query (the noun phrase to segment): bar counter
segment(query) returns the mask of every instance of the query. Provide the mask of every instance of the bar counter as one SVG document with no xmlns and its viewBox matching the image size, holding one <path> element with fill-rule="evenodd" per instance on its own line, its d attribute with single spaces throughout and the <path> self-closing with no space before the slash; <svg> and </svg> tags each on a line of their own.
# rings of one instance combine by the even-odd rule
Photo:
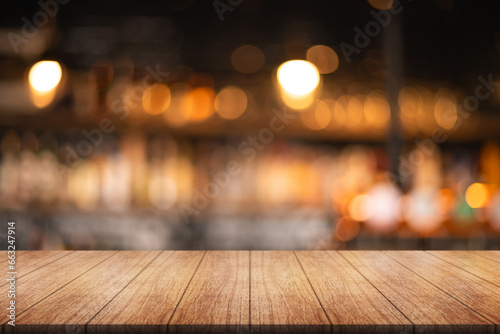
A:
<svg viewBox="0 0 500 334">
<path fill-rule="evenodd" d="M 2 333 L 35 333 L 493 333 L 500 334 L 500 251 L 17 251 L 16 256 L 16 311 L 15 326 L 9 325 L 7 315 L 10 300 L 7 296 L 10 284 L 4 280 L 0 309 L 4 310 Z M 2 257 L 6 274 L 9 270 L 6 251 Z"/>
</svg>

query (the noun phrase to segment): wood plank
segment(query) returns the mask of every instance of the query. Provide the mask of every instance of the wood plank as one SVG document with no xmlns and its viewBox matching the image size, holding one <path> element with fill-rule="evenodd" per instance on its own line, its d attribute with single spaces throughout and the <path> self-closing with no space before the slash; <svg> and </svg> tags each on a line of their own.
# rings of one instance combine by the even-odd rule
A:
<svg viewBox="0 0 500 334">
<path fill-rule="evenodd" d="M 124 333 L 128 331 L 132 333 L 166 333 L 167 324 L 194 274 L 203 256 L 204 251 L 166 251 L 161 254 L 87 324 L 87 333 Z"/>
<path fill-rule="evenodd" d="M 160 251 L 120 251 L 110 257 L 30 308 L 17 316 L 15 333 L 49 333 L 58 332 L 85 333 L 85 324 L 89 321 L 149 264 L 159 255 Z M 7 334 L 13 331 L 11 326 L 4 326 L 4 330 Z M 79 262 L 83 265 L 83 261 Z"/>
<path fill-rule="evenodd" d="M 489 259 L 500 263 L 500 251 L 474 251 L 472 252 L 478 255 Z"/>
<path fill-rule="evenodd" d="M 17 278 L 16 283 L 16 313 L 19 314 L 40 301 L 47 296 L 56 291 L 76 278 L 85 272 L 111 256 L 114 252 L 90 251 L 82 251 L 80 252 L 71 252 L 67 255 L 56 260 L 37 270 L 32 271 L 28 274 Z M 0 309 L 4 309 L 8 306 L 9 300 L 3 298 L 0 302 Z M 5 319 L 2 323 L 7 323 Z"/>
<path fill-rule="evenodd" d="M 290 251 L 251 251 L 251 325 L 252 333 L 330 333 L 330 322 L 306 277 L 294 253 Z"/>
<path fill-rule="evenodd" d="M 484 279 L 500 287 L 500 263 L 498 263 L 469 251 L 428 251 L 428 253 L 466 271 Z"/>
<path fill-rule="evenodd" d="M 344 257 L 408 318 L 414 325 L 416 333 L 494 333 L 495 329 L 494 324 L 472 310 L 400 264 L 393 259 L 379 251 L 340 251 L 339 253 Z"/>
<path fill-rule="evenodd" d="M 2 263 L 7 262 L 8 258 L 8 251 L 6 250 L 1 250 L 0 253 L 0 263 Z M 20 252 L 22 251 L 18 251 L 16 252 Z"/>
<path fill-rule="evenodd" d="M 297 251 L 296 254 L 307 276 L 331 322 L 334 333 L 413 333 L 413 324 L 397 309 L 368 281 L 348 262 L 337 252 L 330 251 Z"/>
<path fill-rule="evenodd" d="M 388 251 L 383 253 L 385 253 L 415 273 L 455 298 L 491 321 L 497 325 L 500 324 L 500 291 L 499 287 L 494 285 L 489 282 L 466 271 L 451 265 L 441 259 L 435 257 L 425 252 L 399 251 Z"/>
<path fill-rule="evenodd" d="M 492 253 L 451 251 L 447 252 L 236 252 L 207 252 L 202 261 L 203 252 L 119 252 L 106 260 L 106 252 L 18 252 L 19 267 L 25 273 L 18 277 L 18 307 L 16 332 L 84 332 L 95 333 L 180 332 L 249 333 L 250 326 L 254 333 L 283 332 L 291 333 L 331 332 L 353 333 L 404 331 L 410 329 L 413 321 L 415 332 L 466 333 L 493 333 L 497 323 L 497 334 L 500 334 L 500 290 L 498 286 L 500 263 L 491 258 Z M 9 333 L 14 329 L 3 322 L 2 331 Z M 0 298 L 0 308 L 6 307 L 5 298 Z"/>
<path fill-rule="evenodd" d="M 16 263 L 17 279 L 43 267 L 50 264 L 55 261 L 68 255 L 72 253 L 72 251 L 16 251 Z M 9 283 L 1 283 L 0 287 Z M 6 269 L 8 269 L 7 264 L 5 262 Z M 7 252 L 6 255 L 7 259 Z"/>
<path fill-rule="evenodd" d="M 249 333 L 249 251 L 207 251 L 201 263 L 171 319 L 168 326 L 168 333 Z"/>
</svg>

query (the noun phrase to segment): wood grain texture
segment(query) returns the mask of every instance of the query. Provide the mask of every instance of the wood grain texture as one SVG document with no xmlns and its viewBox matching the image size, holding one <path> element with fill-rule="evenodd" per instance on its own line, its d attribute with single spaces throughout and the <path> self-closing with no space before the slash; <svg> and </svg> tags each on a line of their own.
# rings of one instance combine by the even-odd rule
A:
<svg viewBox="0 0 500 334">
<path fill-rule="evenodd" d="M 73 252 L 69 251 L 16 251 L 16 264 L 15 264 L 18 278 L 30 273 L 51 263 L 63 257 L 67 256 Z M 5 271 L 9 270 L 7 261 L 5 263 Z M 6 285 L 7 283 L 2 282 L 0 286 Z M 5 259 L 7 259 L 7 252 L 5 252 Z"/>
<path fill-rule="evenodd" d="M 500 263 L 498 263 L 469 251 L 428 251 L 426 252 L 468 272 L 484 279 L 500 287 Z"/>
<path fill-rule="evenodd" d="M 253 333 L 330 333 L 330 323 L 325 313 L 305 275 L 294 253 L 290 251 L 251 251 L 251 328 Z"/>
<path fill-rule="evenodd" d="M 8 251 L 4 250 L 1 250 L 0 253 L 0 264 L 6 265 L 6 263 L 8 260 Z M 16 251 L 16 253 L 23 252 L 28 252 L 26 251 Z"/>
<path fill-rule="evenodd" d="M 25 275 L 17 278 L 16 285 L 17 294 L 16 295 L 16 313 L 19 314 L 48 296 L 109 257 L 116 252 L 86 251 L 84 252 L 69 252 L 68 255 L 49 263 L 44 266 Z M 7 299 L 0 299 L 0 309 L 6 309 L 9 302 Z M 7 323 L 5 319 L 2 323 Z M 34 267 L 38 267 L 37 263 Z"/>
<path fill-rule="evenodd" d="M 500 251 L 474 251 L 472 252 L 478 255 L 492 260 L 500 263 Z"/>
<path fill-rule="evenodd" d="M 249 327 L 249 251 L 207 251 L 169 323 L 168 328 L 168 333 L 249 333 Z"/>
<path fill-rule="evenodd" d="M 412 333 L 413 329 L 412 323 L 397 309 L 368 281 L 348 262 L 337 252 L 331 251 L 297 251 L 296 254 L 308 278 L 327 314 L 332 323 L 333 333 Z"/>
<path fill-rule="evenodd" d="M 203 256 L 204 251 L 164 251 L 122 291 L 87 324 L 87 333 L 165 333 L 168 322 L 194 274 Z"/>
<path fill-rule="evenodd" d="M 397 261 L 415 273 L 475 311 L 496 324 L 500 324 L 500 288 L 483 279 L 455 266 L 449 265 L 443 260 L 435 257 L 425 252 L 395 251 L 384 252 Z"/>
<path fill-rule="evenodd" d="M 1 330 L 5 333 L 247 333 L 357 333 L 413 332 L 418 333 L 495 333 L 500 334 L 500 297 L 498 252 L 348 251 L 297 251 L 264 251 L 194 252 L 176 251 L 136 252 L 128 251 L 20 252 L 16 254 L 23 273 L 17 277 L 17 321 L 15 329 L 3 323 Z M 6 293 L 0 300 L 0 308 L 6 308 Z"/>
<path fill-rule="evenodd" d="M 433 285 L 397 262 L 386 254 L 376 251 L 341 251 L 340 254 L 345 258 L 406 316 L 414 325 L 416 333 L 494 333 L 495 329 L 494 324 Z"/>
<path fill-rule="evenodd" d="M 15 329 L 15 333 L 56 333 L 60 332 L 85 333 L 85 324 L 88 322 L 148 265 L 159 255 L 160 251 L 121 251 L 114 254 L 93 268 L 50 295 L 24 312 L 18 315 Z M 3 326 L 7 334 L 12 331 L 12 326 Z"/>
</svg>

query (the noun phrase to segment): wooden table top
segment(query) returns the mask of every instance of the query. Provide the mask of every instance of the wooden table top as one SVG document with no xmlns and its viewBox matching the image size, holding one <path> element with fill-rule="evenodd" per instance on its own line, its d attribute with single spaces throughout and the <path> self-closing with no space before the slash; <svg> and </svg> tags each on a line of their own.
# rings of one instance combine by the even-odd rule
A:
<svg viewBox="0 0 500 334">
<path fill-rule="evenodd" d="M 2 331 L 25 333 L 313 333 L 500 333 L 500 251 L 23 251 L 17 251 L 16 306 L 16 327 L 7 324 L 8 284 L 4 279 L 0 308 L 4 311 Z M 7 273 L 7 254 L 3 251 L 4 267 Z"/>
</svg>

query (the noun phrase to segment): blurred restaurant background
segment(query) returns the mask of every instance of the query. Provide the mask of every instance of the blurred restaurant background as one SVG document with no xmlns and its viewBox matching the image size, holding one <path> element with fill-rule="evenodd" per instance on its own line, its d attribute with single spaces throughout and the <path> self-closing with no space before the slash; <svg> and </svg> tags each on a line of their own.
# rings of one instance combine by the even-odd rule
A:
<svg viewBox="0 0 500 334">
<path fill-rule="evenodd" d="M 229 0 L 202 1 L 187 0 L 109 1 L 39 0 L 5 2 L 0 17 L 0 215 L 3 226 L 1 248 L 6 248 L 7 221 L 16 221 L 16 246 L 21 249 L 500 249 L 500 26 L 498 1 L 411 0 L 299 1 Z"/>
</svg>

